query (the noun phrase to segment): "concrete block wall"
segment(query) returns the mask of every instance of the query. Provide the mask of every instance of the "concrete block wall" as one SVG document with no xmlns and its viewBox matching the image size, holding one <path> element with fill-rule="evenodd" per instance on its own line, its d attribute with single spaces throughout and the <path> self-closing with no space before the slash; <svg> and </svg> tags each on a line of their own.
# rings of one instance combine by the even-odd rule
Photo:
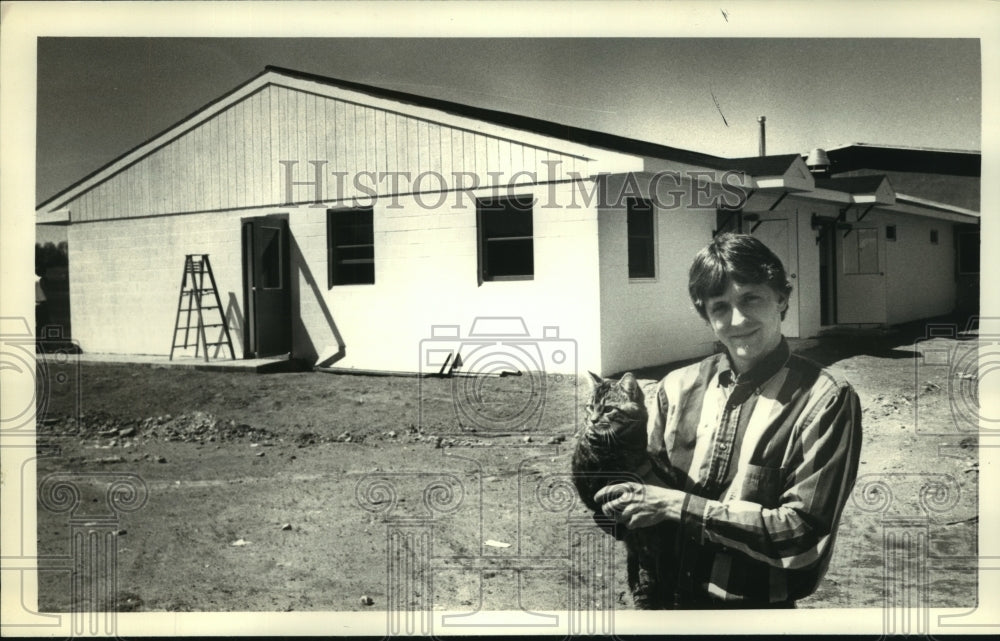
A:
<svg viewBox="0 0 1000 641">
<path fill-rule="evenodd" d="M 69 247 L 72 276 L 70 287 L 74 337 L 85 352 L 164 355 L 169 354 L 186 253 L 209 254 L 224 309 L 230 310 L 230 328 L 237 357 L 242 357 L 242 278 L 239 212 L 229 212 L 103 221 L 70 225 Z"/>
<path fill-rule="evenodd" d="M 886 307 L 888 324 L 896 324 L 950 313 L 956 305 L 955 252 L 952 222 L 917 216 L 877 212 L 873 212 L 878 223 L 886 256 Z M 896 225 L 896 241 L 885 240 L 886 225 Z M 937 230 L 938 242 L 934 245 L 930 240 L 931 230 Z"/>
<path fill-rule="evenodd" d="M 628 276 L 627 213 L 623 202 L 621 207 L 602 207 L 599 214 L 601 319 L 602 357 L 599 370 L 602 375 L 709 354 L 714 348 L 714 335 L 694 309 L 687 291 L 688 270 L 695 254 L 711 240 L 716 211 L 686 206 L 656 212 L 655 221 L 657 265 L 655 278 L 630 280 Z M 616 193 L 621 189 L 620 176 L 608 182 L 608 189 Z M 643 197 L 648 197 L 648 180 L 640 182 Z M 660 203 L 670 202 L 665 198 L 659 198 Z M 613 203 L 615 198 L 604 199 Z"/>
<path fill-rule="evenodd" d="M 538 364 L 548 372 L 576 374 L 577 363 L 600 363 L 596 211 L 591 208 L 567 208 L 571 196 L 569 184 L 553 190 L 527 187 L 516 191 L 540 198 L 533 211 L 535 273 L 532 280 L 478 282 L 476 204 L 467 194 L 453 195 L 439 208 L 429 211 L 411 197 L 400 197 L 397 208 L 381 202 L 374 206 L 375 284 L 326 287 L 325 211 L 317 210 L 292 212 L 292 231 L 323 295 L 319 300 L 301 275 L 297 284 L 302 295 L 299 313 L 305 330 L 300 347 L 322 353 L 331 347 L 336 352 L 337 336 L 343 341 L 345 354 L 332 367 L 420 372 L 422 352 L 434 326 L 457 325 L 461 337 L 466 337 L 477 317 L 511 317 L 523 319 L 531 341 L 543 337 L 543 327 L 557 327 L 561 337 L 570 341 L 578 357 L 558 364 L 548 360 Z"/>
</svg>

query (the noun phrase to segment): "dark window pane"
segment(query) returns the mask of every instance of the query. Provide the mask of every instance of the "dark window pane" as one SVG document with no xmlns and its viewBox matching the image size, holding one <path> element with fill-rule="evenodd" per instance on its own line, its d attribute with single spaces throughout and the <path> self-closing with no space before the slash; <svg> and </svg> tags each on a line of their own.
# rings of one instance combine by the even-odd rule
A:
<svg viewBox="0 0 1000 641">
<path fill-rule="evenodd" d="M 650 278 L 654 276 L 654 257 L 651 244 L 645 239 L 633 238 L 629 240 L 629 278 Z"/>
<path fill-rule="evenodd" d="M 373 244 L 372 210 L 342 210 L 333 212 L 336 231 L 337 245 Z"/>
<path fill-rule="evenodd" d="M 533 277 L 533 218 L 530 198 L 525 197 L 488 199 L 479 201 L 479 229 L 482 253 L 481 260 L 483 280 L 508 277 Z"/>
<path fill-rule="evenodd" d="M 369 209 L 333 210 L 328 211 L 329 278 L 329 285 L 374 284 L 374 250 L 373 211 Z"/>
<path fill-rule="evenodd" d="M 980 270 L 980 232 L 963 232 L 958 235 L 959 241 L 958 256 L 959 254 L 959 272 L 965 274 L 977 274 Z"/>
<path fill-rule="evenodd" d="M 261 286 L 266 289 L 282 288 L 281 261 L 281 230 L 277 228 L 260 227 L 262 249 L 260 262 L 261 274 Z"/>
<path fill-rule="evenodd" d="M 532 236 L 532 212 L 513 208 L 499 210 L 495 209 L 483 210 L 482 218 L 485 232 L 487 238 Z"/>
<path fill-rule="evenodd" d="M 628 244 L 628 265 L 630 278 L 651 278 L 655 276 L 655 260 L 654 211 L 652 205 L 648 201 L 630 198 L 628 202 L 627 224 Z"/>
<path fill-rule="evenodd" d="M 486 272 L 489 278 L 516 276 L 533 276 L 533 242 L 530 238 L 522 240 L 495 240 L 487 242 L 486 253 Z"/>
</svg>

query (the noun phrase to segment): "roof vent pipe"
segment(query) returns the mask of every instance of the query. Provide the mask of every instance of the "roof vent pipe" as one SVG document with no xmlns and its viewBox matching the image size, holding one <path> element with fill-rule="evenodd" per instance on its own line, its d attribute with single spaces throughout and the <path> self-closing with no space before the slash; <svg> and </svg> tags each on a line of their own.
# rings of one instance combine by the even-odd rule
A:
<svg viewBox="0 0 1000 641">
<path fill-rule="evenodd" d="M 813 175 L 825 176 L 829 173 L 830 165 L 830 160 L 825 150 L 821 148 L 815 148 L 807 154 L 806 163 L 809 170 Z"/>
<path fill-rule="evenodd" d="M 759 156 L 764 157 L 766 154 L 765 127 L 766 116 L 758 116 L 759 128 Z"/>
</svg>

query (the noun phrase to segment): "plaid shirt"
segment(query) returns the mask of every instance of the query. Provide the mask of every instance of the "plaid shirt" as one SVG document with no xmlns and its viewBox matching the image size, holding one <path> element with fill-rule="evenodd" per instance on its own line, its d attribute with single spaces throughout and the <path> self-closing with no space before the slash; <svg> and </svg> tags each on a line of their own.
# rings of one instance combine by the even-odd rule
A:
<svg viewBox="0 0 1000 641">
<path fill-rule="evenodd" d="M 791 603 L 812 593 L 828 567 L 840 515 L 856 478 L 862 438 L 860 401 L 850 385 L 811 361 L 791 353 L 784 338 L 778 348 L 747 373 L 735 377 L 726 354 L 712 356 L 699 363 L 671 372 L 659 384 L 649 423 L 649 451 L 653 465 L 670 479 L 672 486 L 686 492 L 680 526 L 673 544 L 678 565 L 671 589 L 676 607 L 760 606 Z"/>
</svg>

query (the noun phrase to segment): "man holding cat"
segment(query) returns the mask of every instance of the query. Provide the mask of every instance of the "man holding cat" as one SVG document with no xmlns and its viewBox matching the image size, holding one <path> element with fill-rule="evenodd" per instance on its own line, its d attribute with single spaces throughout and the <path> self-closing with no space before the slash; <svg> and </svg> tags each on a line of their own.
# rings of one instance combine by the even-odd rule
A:
<svg viewBox="0 0 1000 641">
<path fill-rule="evenodd" d="M 819 365 L 791 353 L 780 329 L 792 288 L 779 259 L 759 240 L 749 235 L 721 234 L 696 256 L 689 273 L 689 293 L 697 311 L 709 324 L 726 351 L 668 374 L 657 386 L 657 399 L 650 414 L 648 454 L 654 470 L 645 484 L 621 483 L 602 488 L 595 496 L 604 513 L 630 529 L 666 522 L 680 525 L 663 545 L 673 560 L 664 608 L 783 608 L 814 592 L 831 559 L 838 521 L 856 478 L 861 444 L 861 412 L 858 396 L 848 383 Z"/>
</svg>

